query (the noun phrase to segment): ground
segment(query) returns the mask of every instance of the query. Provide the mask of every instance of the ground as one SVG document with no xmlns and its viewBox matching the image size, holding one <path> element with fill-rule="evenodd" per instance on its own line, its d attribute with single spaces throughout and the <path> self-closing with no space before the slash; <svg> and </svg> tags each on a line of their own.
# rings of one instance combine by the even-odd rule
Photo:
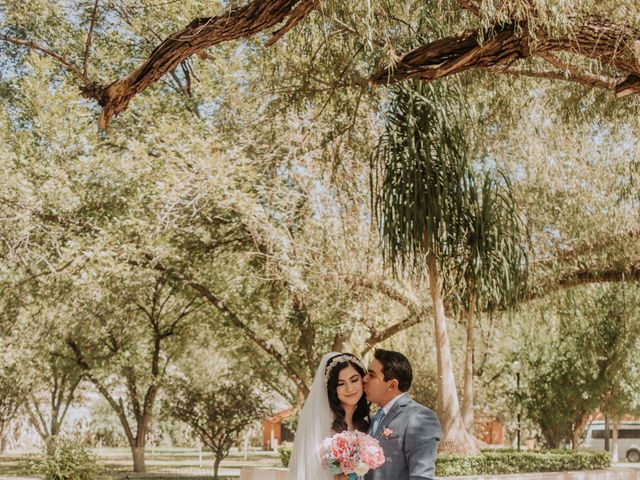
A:
<svg viewBox="0 0 640 480">
<path fill-rule="evenodd" d="M 110 473 L 115 479 L 122 480 L 150 479 L 157 480 L 178 480 L 182 479 L 201 480 L 213 478 L 213 463 L 211 454 L 203 451 L 201 463 L 197 450 L 182 448 L 158 448 L 147 450 L 146 455 L 147 474 L 135 474 L 131 472 L 131 457 L 128 449 L 102 449 L 94 451 L 100 457 Z M 237 479 L 240 473 L 240 469 L 245 466 L 280 466 L 280 457 L 272 452 L 256 451 L 251 451 L 245 460 L 242 452 L 233 449 L 229 457 L 222 462 L 219 473 L 223 479 Z M 34 478 L 25 467 L 25 455 L 6 455 L 0 457 L 0 480 Z"/>
</svg>

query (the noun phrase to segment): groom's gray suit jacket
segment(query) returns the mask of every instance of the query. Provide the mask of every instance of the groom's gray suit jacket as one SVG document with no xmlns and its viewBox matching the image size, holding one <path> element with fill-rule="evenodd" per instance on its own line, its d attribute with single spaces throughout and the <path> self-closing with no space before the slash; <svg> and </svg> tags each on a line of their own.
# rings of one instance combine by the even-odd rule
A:
<svg viewBox="0 0 640 480">
<path fill-rule="evenodd" d="M 389 411 L 383 418 L 375 435 L 384 451 L 386 461 L 381 467 L 370 472 L 365 476 L 365 480 L 415 480 L 434 479 L 437 443 L 442 435 L 440 423 L 433 411 L 411 399 L 408 393 L 404 393 L 398 398 Z"/>
</svg>

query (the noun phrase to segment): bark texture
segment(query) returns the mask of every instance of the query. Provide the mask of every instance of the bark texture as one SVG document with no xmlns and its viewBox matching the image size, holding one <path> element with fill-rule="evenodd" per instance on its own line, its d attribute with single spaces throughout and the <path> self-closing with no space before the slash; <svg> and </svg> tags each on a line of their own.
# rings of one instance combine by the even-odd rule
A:
<svg viewBox="0 0 640 480">
<path fill-rule="evenodd" d="M 255 0 L 246 6 L 234 9 L 220 16 L 197 18 L 182 30 L 166 38 L 140 67 L 125 77 L 105 86 L 89 82 L 82 90 L 85 96 L 96 99 L 103 109 L 99 121 L 99 127 L 105 128 L 113 116 L 119 114 L 127 108 L 131 99 L 194 54 L 219 43 L 244 38 L 248 38 L 288 20 L 274 35 L 270 41 L 272 43 L 283 35 L 302 19 L 314 8 L 317 0 Z"/>
<path fill-rule="evenodd" d="M 439 278 L 438 273 L 437 262 L 434 255 L 430 253 L 427 260 L 428 264 L 429 286 L 434 308 L 434 322 L 436 339 L 438 387 L 437 405 L 436 410 L 442 426 L 443 436 L 439 444 L 439 450 L 444 453 L 477 454 L 479 450 L 475 438 L 467 432 L 462 418 L 459 400 L 456 388 L 450 345 L 447 329 L 447 325 L 442 294 L 442 283 Z"/>
<path fill-rule="evenodd" d="M 506 68 L 515 60 L 536 56 L 544 58 L 550 53 L 562 52 L 597 60 L 619 71 L 619 77 L 609 85 L 621 96 L 639 92 L 640 66 L 638 55 L 640 48 L 640 33 L 625 25 L 619 25 L 601 17 L 591 16 L 583 19 L 575 19 L 575 29 L 564 36 L 552 37 L 541 31 L 530 31 L 526 24 L 507 24 L 488 30 L 466 32 L 444 38 L 419 47 L 401 57 L 397 64 L 379 71 L 371 79 L 374 84 L 388 84 L 415 78 L 431 80 L 474 69 L 484 69 L 502 66 Z M 609 84 L 601 78 L 597 84 L 593 75 L 593 86 L 605 87 Z"/>
</svg>

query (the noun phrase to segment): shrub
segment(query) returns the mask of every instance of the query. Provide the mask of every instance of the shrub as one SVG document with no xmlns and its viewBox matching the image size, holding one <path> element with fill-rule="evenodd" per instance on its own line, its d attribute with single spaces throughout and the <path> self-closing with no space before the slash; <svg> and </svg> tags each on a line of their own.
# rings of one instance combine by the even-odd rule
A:
<svg viewBox="0 0 640 480">
<path fill-rule="evenodd" d="M 287 468 L 290 460 L 292 449 L 288 447 L 281 447 L 278 449 L 282 465 Z"/>
<path fill-rule="evenodd" d="M 539 451 L 533 451 L 519 452 L 511 450 L 502 451 L 498 450 L 482 451 L 478 456 L 444 455 L 438 457 L 436 465 L 436 472 L 438 477 L 473 475 L 490 475 L 535 472 L 551 472 L 589 470 L 597 470 L 606 468 L 610 466 L 610 457 L 608 452 L 595 452 L 581 451 L 575 452 L 567 450 Z"/>
<path fill-rule="evenodd" d="M 69 441 L 59 441 L 49 453 L 32 461 L 32 469 L 38 474 L 43 475 L 45 480 L 95 480 L 99 478 L 104 478 L 105 471 L 98 463 L 98 458 L 86 448 L 76 443 Z"/>
</svg>

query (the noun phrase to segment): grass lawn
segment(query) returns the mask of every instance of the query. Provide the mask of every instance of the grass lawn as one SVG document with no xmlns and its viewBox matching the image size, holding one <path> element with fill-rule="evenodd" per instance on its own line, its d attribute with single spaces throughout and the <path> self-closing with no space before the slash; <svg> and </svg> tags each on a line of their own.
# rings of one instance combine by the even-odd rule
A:
<svg viewBox="0 0 640 480">
<path fill-rule="evenodd" d="M 163 448 L 147 449 L 145 457 L 147 470 L 146 474 L 136 474 L 132 472 L 132 461 L 129 449 L 121 449 L 98 449 L 94 450 L 113 478 L 120 480 L 128 479 L 133 480 L 141 479 L 170 480 L 186 479 L 191 480 L 208 480 L 213 478 L 213 459 L 211 454 L 203 451 L 201 461 L 197 450 L 182 448 Z M 221 464 L 219 473 L 222 479 L 229 480 L 238 478 L 242 467 L 249 466 L 280 466 L 280 460 L 278 455 L 272 452 L 256 451 L 250 451 L 245 461 L 242 451 L 232 450 L 229 456 Z M 0 457 L 0 477 L 27 477 L 32 476 L 26 467 L 27 455 L 9 455 Z"/>
</svg>

